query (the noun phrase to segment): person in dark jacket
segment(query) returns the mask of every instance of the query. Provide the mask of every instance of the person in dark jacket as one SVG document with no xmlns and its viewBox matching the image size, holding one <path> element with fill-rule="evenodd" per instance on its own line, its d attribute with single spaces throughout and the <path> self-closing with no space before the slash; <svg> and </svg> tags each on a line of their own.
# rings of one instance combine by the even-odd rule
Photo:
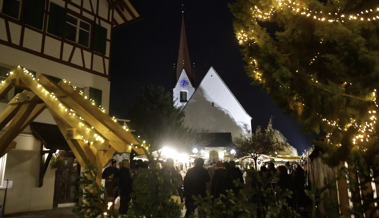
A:
<svg viewBox="0 0 379 218">
<path fill-rule="evenodd" d="M 215 171 L 212 181 L 211 192 L 215 199 L 220 197 L 221 193 L 222 194 L 225 196 L 227 195 L 226 192 L 226 190 L 232 189 L 232 180 L 229 174 L 229 171 L 228 171 L 230 167 L 229 163 L 225 162 L 223 164 L 224 167 L 216 170 Z"/>
<path fill-rule="evenodd" d="M 232 181 L 232 188 L 234 195 L 238 196 L 237 195 L 239 194 L 240 186 L 236 186 L 234 182 L 236 180 L 240 182 L 240 185 L 242 185 L 244 184 L 243 175 L 241 171 L 238 167 L 235 166 L 235 161 L 230 161 L 229 164 L 230 164 L 230 168 L 228 169 L 230 177 L 231 177 Z"/>
<path fill-rule="evenodd" d="M 194 201 L 192 197 L 195 196 L 202 195 L 200 196 L 205 197 L 206 193 L 206 183 L 210 181 L 210 177 L 207 170 L 203 167 L 204 163 L 204 161 L 202 158 L 198 158 L 195 165 L 193 168 L 189 169 L 184 179 L 184 189 L 185 203 L 187 210 L 185 216 L 185 217 L 189 217 L 192 213 L 193 214 L 197 206 Z M 199 211 L 199 215 L 201 216 L 203 215 L 201 211 Z"/>
<path fill-rule="evenodd" d="M 130 196 L 132 189 L 132 182 L 131 175 L 129 169 L 130 165 L 129 160 L 125 159 L 122 162 L 122 166 L 119 173 L 118 183 L 118 187 L 120 199 L 120 203 L 119 214 L 127 214 L 129 208 Z"/>
<path fill-rule="evenodd" d="M 106 167 L 102 174 L 102 179 L 105 179 L 105 188 L 107 195 L 107 202 L 113 202 L 113 203 L 110 209 L 111 210 L 113 211 L 114 202 L 118 195 L 117 184 L 117 180 L 119 172 L 119 169 L 115 166 L 117 166 L 117 161 L 113 159 L 111 159 L 110 162 L 110 166 Z"/>
</svg>

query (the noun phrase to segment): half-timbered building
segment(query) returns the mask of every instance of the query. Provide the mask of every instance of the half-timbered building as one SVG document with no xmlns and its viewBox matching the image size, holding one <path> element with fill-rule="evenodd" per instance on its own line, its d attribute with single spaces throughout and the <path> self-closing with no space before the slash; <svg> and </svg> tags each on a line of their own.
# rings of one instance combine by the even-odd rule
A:
<svg viewBox="0 0 379 218">
<path fill-rule="evenodd" d="M 14 77 L 10 86 L 0 92 L 1 96 L 0 107 L 1 138 L 9 139 L 11 133 L 6 128 L 14 128 L 18 125 L 12 125 L 18 118 L 8 119 L 12 114 L 10 106 L 20 101 L 31 101 L 37 99 L 43 102 L 49 110 L 43 110 L 43 106 L 33 119 L 26 118 L 31 123 L 26 126 L 20 124 L 24 130 L 15 136 L 14 140 L 0 149 L 2 156 L 0 160 L 0 198 L 3 204 L 3 212 L 7 214 L 26 211 L 50 209 L 70 204 L 75 201 L 73 194 L 75 183 L 73 174 L 77 173 L 83 161 L 86 152 L 96 155 L 92 157 L 94 163 L 99 162 L 98 166 L 104 165 L 104 159 L 99 158 L 100 153 L 105 157 L 109 158 L 110 151 L 125 151 L 124 146 L 134 140 L 119 140 L 111 136 L 107 143 L 108 148 L 101 148 L 91 151 L 72 151 L 71 142 L 67 144 L 69 138 L 77 140 L 72 122 L 56 114 L 56 106 L 47 102 L 36 88 L 32 94 L 25 94 L 24 90 L 31 90 L 33 82 L 26 86 L 22 86 L 28 79 L 21 80 L 21 68 L 25 68 L 33 78 L 46 78 L 57 83 L 61 80 L 71 81 L 71 86 L 88 99 L 102 111 L 109 112 L 110 78 L 110 53 L 112 30 L 136 21 L 140 19 L 140 15 L 129 0 L 0 0 L 0 80 L 8 80 L 9 73 L 18 66 L 19 76 Z M 63 157 L 63 166 L 59 171 L 50 169 L 47 165 L 51 157 L 60 150 Z M 56 98 L 74 107 L 77 96 L 68 90 Z M 88 116 L 93 122 L 92 127 L 105 128 L 109 131 L 120 131 L 116 128 L 99 123 L 94 115 Z M 44 79 L 47 83 L 42 87 L 55 97 L 54 90 L 63 90 Z M 99 112 L 87 112 L 92 110 L 77 106 L 83 110 L 82 114 L 95 114 Z M 74 131 L 73 135 L 69 136 L 68 128 Z M 77 143 L 79 147 L 83 145 L 83 140 Z M 61 131 L 68 133 L 62 137 Z M 79 161 L 76 157 L 78 155 L 82 157 Z M 33 95 L 37 95 L 32 99 L 28 99 Z M 56 122 L 61 119 L 61 123 Z"/>
</svg>

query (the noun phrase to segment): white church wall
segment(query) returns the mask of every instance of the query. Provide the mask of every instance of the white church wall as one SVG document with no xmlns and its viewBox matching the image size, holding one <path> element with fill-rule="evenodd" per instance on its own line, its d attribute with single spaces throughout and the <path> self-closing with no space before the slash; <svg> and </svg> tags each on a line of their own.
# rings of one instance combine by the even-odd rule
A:
<svg viewBox="0 0 379 218">
<path fill-rule="evenodd" d="M 199 131 L 218 132 L 231 132 L 233 138 L 238 137 L 242 134 L 246 134 L 248 130 L 251 131 L 251 118 L 244 109 L 214 69 L 211 67 L 194 94 L 184 109 L 186 115 L 185 117 L 184 124 L 189 126 Z"/>
<path fill-rule="evenodd" d="M 173 94 L 174 106 L 177 107 L 184 107 L 190 99 L 194 93 L 195 91 L 194 85 L 192 84 L 191 83 L 187 75 L 185 70 L 183 69 L 181 74 L 174 89 L 173 90 Z M 180 99 L 180 92 L 183 92 L 181 91 L 186 92 L 187 96 L 187 101 L 181 102 Z M 181 84 L 183 80 L 184 80 L 189 83 L 185 85 Z"/>
</svg>

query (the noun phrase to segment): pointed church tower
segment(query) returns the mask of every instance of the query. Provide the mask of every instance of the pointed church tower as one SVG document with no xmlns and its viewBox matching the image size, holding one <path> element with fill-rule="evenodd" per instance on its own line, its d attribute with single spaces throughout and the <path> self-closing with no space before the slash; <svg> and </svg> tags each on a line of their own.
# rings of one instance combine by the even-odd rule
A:
<svg viewBox="0 0 379 218">
<path fill-rule="evenodd" d="M 195 90 L 194 85 L 195 87 L 195 76 L 193 71 L 192 71 L 187 42 L 185 27 L 184 22 L 184 8 L 182 4 L 182 22 L 180 40 L 179 46 L 178 61 L 176 67 L 176 82 L 175 86 L 173 90 L 173 99 L 175 107 L 184 107 L 192 96 Z"/>
<path fill-rule="evenodd" d="M 184 18 L 184 8 L 182 8 L 182 20 L 181 31 L 179 47 L 177 66 L 176 72 L 177 80 L 179 80 L 181 74 L 183 69 L 185 70 L 192 84 L 195 85 L 195 76 L 192 72 L 191 64 L 189 54 L 187 42 L 185 27 Z"/>
</svg>

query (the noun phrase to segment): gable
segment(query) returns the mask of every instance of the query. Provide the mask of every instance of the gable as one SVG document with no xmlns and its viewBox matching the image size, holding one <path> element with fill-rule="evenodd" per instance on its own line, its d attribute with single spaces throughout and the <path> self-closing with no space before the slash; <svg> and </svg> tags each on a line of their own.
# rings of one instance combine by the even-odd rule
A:
<svg viewBox="0 0 379 218">
<path fill-rule="evenodd" d="M 189 126 L 199 131 L 218 132 L 231 132 L 233 137 L 237 137 L 250 131 L 251 131 L 251 117 L 245 110 L 212 66 L 206 74 L 192 97 L 184 108 L 186 116 L 184 123 Z"/>
</svg>

